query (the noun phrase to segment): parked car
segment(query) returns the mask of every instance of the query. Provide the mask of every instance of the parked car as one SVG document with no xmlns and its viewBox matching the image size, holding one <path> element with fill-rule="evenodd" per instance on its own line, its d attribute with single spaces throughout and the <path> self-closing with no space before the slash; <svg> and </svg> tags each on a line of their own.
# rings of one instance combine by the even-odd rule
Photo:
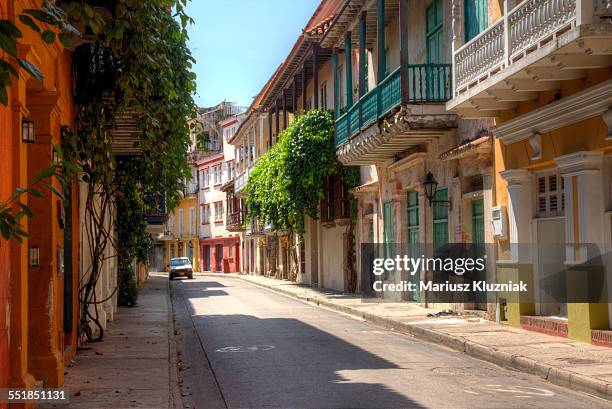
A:
<svg viewBox="0 0 612 409">
<path fill-rule="evenodd" d="M 190 259 L 186 257 L 181 257 L 177 258 L 171 258 L 169 266 L 169 279 L 172 280 L 176 277 L 183 276 L 181 277 L 186 277 L 189 279 L 193 279 L 193 268 Z"/>
</svg>

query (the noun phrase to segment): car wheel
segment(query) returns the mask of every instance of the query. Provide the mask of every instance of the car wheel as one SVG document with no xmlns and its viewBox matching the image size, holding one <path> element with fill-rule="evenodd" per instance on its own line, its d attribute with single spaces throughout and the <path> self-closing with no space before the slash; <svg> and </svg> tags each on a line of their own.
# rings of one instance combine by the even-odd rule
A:
<svg viewBox="0 0 612 409">
<path fill-rule="evenodd" d="M 189 274 L 188 277 L 188 279 L 192 280 L 193 278 L 193 274 Z"/>
<path fill-rule="evenodd" d="M 172 280 L 170 281 L 174 280 L 174 276 L 171 272 L 169 275 L 169 280 Z"/>
</svg>

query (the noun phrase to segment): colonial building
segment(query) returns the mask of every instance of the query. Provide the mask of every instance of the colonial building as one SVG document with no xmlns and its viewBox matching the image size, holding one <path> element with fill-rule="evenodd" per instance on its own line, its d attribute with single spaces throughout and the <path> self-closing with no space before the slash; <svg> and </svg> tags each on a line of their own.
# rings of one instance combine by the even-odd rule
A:
<svg viewBox="0 0 612 409">
<path fill-rule="evenodd" d="M 312 108 L 332 109 L 333 103 L 333 77 L 331 67 L 331 49 L 322 49 L 319 42 L 344 3 L 339 0 L 326 0 L 321 2 L 294 45 L 290 53 L 258 95 L 249 110 L 247 118 L 232 141 L 237 152 L 237 177 L 234 188 L 236 196 L 244 198 L 244 188 L 250 171 L 260 157 L 274 145 L 279 134 L 288 127 L 295 117 Z M 249 221 L 243 234 L 245 253 L 245 271 L 333 289 L 355 291 L 346 278 L 345 259 L 352 245 L 347 233 L 349 229 L 348 201 L 342 201 L 343 188 L 330 177 L 325 183 L 325 199 L 321 205 L 321 218 L 316 220 L 307 217 L 303 244 L 299 245 L 299 239 L 277 230 L 260 220 Z M 297 248 L 297 263 L 291 255 L 292 248 Z M 344 198 L 348 199 L 348 192 L 344 188 Z"/>
<path fill-rule="evenodd" d="M 497 276 L 525 280 L 534 287 L 533 293 L 519 300 L 498 300 L 500 322 L 583 341 L 610 345 L 612 306 L 606 299 L 589 303 L 577 293 L 587 286 L 606 292 L 605 284 L 594 284 L 593 279 L 597 272 L 588 267 L 589 261 L 610 252 L 612 229 L 611 219 L 612 125 L 612 24 L 612 9 L 608 2 L 587 0 L 565 1 L 506 1 L 501 9 L 497 2 L 453 1 L 453 98 L 446 107 L 465 118 L 495 118 L 495 192 L 493 199 L 499 211 L 500 224 L 508 227 L 496 232 L 499 255 Z M 551 297 L 548 284 L 552 279 L 568 293 L 566 298 Z M 607 266 L 607 295 L 611 292 L 609 258 Z M 483 17 L 478 25 L 471 21 L 477 16 Z"/>
<path fill-rule="evenodd" d="M 336 112 L 336 139 L 338 160 L 346 166 L 360 166 L 362 183 L 352 191 L 358 198 L 358 217 L 356 248 L 358 264 L 362 243 L 398 243 L 410 248 L 414 245 L 429 243 L 435 245 L 470 242 L 483 243 L 492 241 L 489 219 L 494 185 L 490 120 L 465 121 L 446 109 L 445 103 L 452 96 L 452 75 L 451 50 L 446 40 L 451 34 L 451 4 L 440 0 L 421 2 L 403 0 L 362 2 L 347 0 L 320 41 L 321 49 L 332 49 L 330 67 L 323 67 L 317 93 Z M 483 299 L 476 303 L 450 305 L 456 309 L 479 309 L 487 311 L 489 317 L 494 317 L 494 306 Z M 417 292 L 400 297 L 429 305 L 428 294 Z M 427 197 L 423 186 L 427 178 L 439 185 L 433 197 Z M 397 274 L 393 280 L 408 279 Z M 370 291 L 364 282 L 360 290 Z M 422 280 L 432 272 L 423 272 Z"/>
<path fill-rule="evenodd" d="M 272 80 L 263 88 L 246 112 L 235 133 L 231 134 L 227 140 L 227 146 L 233 151 L 234 165 L 233 180 L 223 187 L 227 194 L 229 220 L 227 224 L 228 230 L 239 234 L 241 241 L 240 247 L 241 251 L 241 272 L 249 274 L 264 274 L 266 257 L 265 250 L 265 241 L 262 229 L 258 227 L 258 223 L 249 222 L 246 218 L 247 214 L 245 188 L 249 174 L 259 157 L 269 149 L 271 141 L 271 137 L 268 114 L 261 109 L 261 100 Z"/>
<path fill-rule="evenodd" d="M 42 197 L 22 196 L 22 203 L 27 204 L 35 215 L 30 219 L 22 219 L 23 228 L 30 235 L 21 242 L 0 238 L 0 385 L 14 387 L 32 387 L 41 380 L 45 387 L 57 387 L 63 384 L 65 363 L 73 357 L 77 348 L 77 307 L 79 232 L 77 206 L 79 194 L 70 194 L 65 206 L 56 195 L 41 187 Z M 31 77 L 24 69 L 17 67 L 19 75 L 7 89 L 8 105 L 0 105 L 0 175 L 0 201 L 7 200 L 16 189 L 30 186 L 40 170 L 53 166 L 53 147 L 62 141 L 62 127 L 72 125 L 73 112 L 71 62 L 70 56 L 60 44 L 45 44 L 37 33 L 22 24 L 18 18 L 23 9 L 40 9 L 40 2 L 32 1 L 15 2 L 1 0 L 2 18 L 13 22 L 24 34 L 17 41 L 18 56 L 37 65 L 44 77 L 43 82 Z M 53 186 L 61 191 L 61 186 L 54 180 Z"/>
<path fill-rule="evenodd" d="M 199 271 L 227 272 L 238 272 L 240 267 L 240 239 L 238 233 L 227 231 L 226 224 L 228 220 L 226 192 L 222 189 L 224 185 L 233 180 L 235 171 L 235 163 L 232 149 L 227 148 L 227 141 L 236 130 L 241 120 L 243 108 L 225 101 L 214 107 L 201 109 L 197 121 L 201 127 L 196 131 L 206 136 L 206 147 L 198 146 L 195 140 L 191 155 L 194 163 L 194 180 L 197 184 L 197 210 L 196 214 L 198 227 Z"/>
<path fill-rule="evenodd" d="M 197 172 L 194 168 L 194 176 L 191 181 L 187 182 L 184 192 L 184 197 L 177 208 L 172 211 L 168 218 L 164 235 L 166 268 L 169 269 L 170 259 L 177 257 L 185 257 L 189 258 L 195 271 L 200 271 L 200 259 L 198 227 L 198 195 L 199 191 L 197 179 Z"/>
</svg>

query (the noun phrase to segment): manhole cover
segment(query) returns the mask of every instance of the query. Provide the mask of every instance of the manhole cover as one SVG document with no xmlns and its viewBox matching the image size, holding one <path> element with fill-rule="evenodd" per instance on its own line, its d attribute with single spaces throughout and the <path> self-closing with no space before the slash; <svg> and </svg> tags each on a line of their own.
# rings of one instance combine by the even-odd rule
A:
<svg viewBox="0 0 612 409">
<path fill-rule="evenodd" d="M 269 345 L 254 345 L 250 346 L 230 346 L 222 348 L 217 349 L 216 352 L 225 353 L 236 353 L 249 352 L 268 351 L 275 348 L 275 346 Z"/>
</svg>

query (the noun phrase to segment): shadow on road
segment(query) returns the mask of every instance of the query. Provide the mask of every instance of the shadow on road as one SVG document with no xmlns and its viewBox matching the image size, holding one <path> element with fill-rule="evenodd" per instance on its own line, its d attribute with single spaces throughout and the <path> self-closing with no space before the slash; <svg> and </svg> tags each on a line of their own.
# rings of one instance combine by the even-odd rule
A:
<svg viewBox="0 0 612 409">
<path fill-rule="evenodd" d="M 352 371 L 369 374 L 368 379 L 381 379 L 381 374 L 378 370 L 398 368 L 398 366 L 349 343 L 342 339 L 295 319 L 281 318 L 260 318 L 250 315 L 230 314 L 226 315 L 194 315 L 193 319 L 229 407 L 354 408 L 422 408 L 420 404 L 388 388 L 381 383 L 365 383 L 345 377 Z"/>
</svg>

